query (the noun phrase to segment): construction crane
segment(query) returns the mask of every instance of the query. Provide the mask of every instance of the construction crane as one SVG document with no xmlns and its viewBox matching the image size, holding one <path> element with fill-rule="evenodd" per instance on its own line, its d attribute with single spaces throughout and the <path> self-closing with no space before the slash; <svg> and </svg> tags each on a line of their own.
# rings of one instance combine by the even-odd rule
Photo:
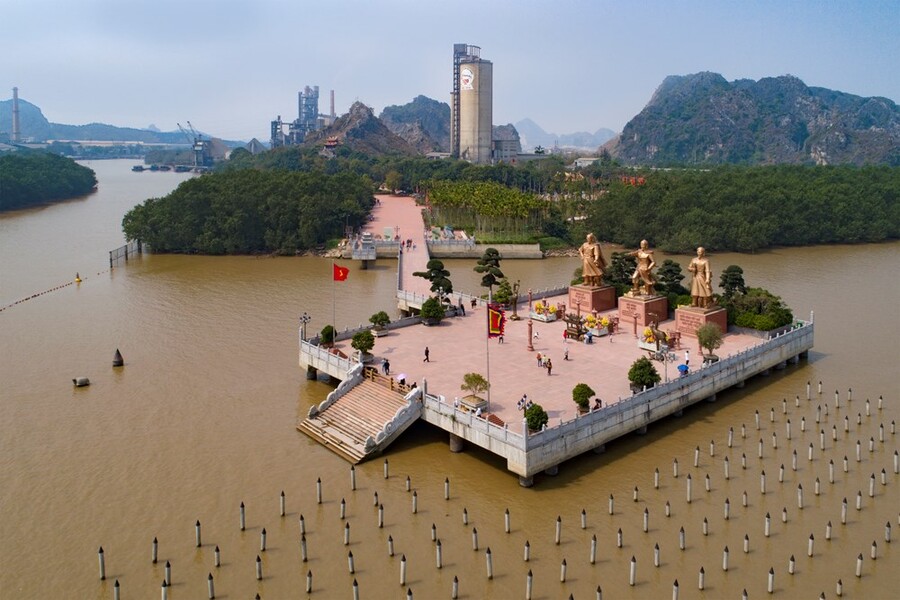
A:
<svg viewBox="0 0 900 600">
<path fill-rule="evenodd" d="M 211 161 L 209 142 L 202 139 L 202 137 L 193 127 L 190 121 L 186 121 L 189 129 L 190 133 L 179 123 L 177 123 L 178 128 L 188 140 L 194 155 L 194 167 L 208 166 Z"/>
</svg>

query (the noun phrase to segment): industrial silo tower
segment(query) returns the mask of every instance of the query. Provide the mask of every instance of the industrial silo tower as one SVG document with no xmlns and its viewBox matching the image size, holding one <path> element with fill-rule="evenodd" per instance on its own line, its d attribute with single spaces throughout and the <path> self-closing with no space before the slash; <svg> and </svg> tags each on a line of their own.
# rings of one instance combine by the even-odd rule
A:
<svg viewBox="0 0 900 600">
<path fill-rule="evenodd" d="M 477 164 L 489 164 L 491 160 L 492 138 L 492 63 L 480 57 L 480 47 L 464 44 L 454 44 L 453 73 L 453 90 L 451 96 L 451 155 Z"/>
</svg>

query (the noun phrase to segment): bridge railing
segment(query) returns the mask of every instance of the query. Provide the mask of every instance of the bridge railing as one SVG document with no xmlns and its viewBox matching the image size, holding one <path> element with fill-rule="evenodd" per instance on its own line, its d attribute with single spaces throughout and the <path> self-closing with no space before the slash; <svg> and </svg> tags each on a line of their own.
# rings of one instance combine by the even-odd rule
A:
<svg viewBox="0 0 900 600">
<path fill-rule="evenodd" d="M 465 411 L 448 402 L 444 396 L 438 396 L 430 394 L 425 394 L 423 403 L 426 410 L 430 410 L 447 417 L 466 426 L 474 431 L 480 432 L 495 440 L 508 444 L 519 450 L 525 450 L 525 439 L 521 433 L 513 430 L 508 422 L 503 426 L 496 425 L 484 418 L 476 417 L 472 411 Z M 522 429 L 517 423 L 516 428 Z"/>
</svg>

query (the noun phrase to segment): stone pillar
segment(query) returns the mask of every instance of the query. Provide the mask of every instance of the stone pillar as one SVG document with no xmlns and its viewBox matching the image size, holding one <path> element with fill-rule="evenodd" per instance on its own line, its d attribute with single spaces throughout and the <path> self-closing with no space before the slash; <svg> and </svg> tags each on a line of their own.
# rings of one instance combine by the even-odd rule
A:
<svg viewBox="0 0 900 600">
<path fill-rule="evenodd" d="M 317 378 L 318 373 L 317 369 L 313 367 L 308 365 L 307 368 L 306 375 L 306 379 L 309 380 L 316 380 Z"/>
<path fill-rule="evenodd" d="M 645 425 L 636 430 L 637 435 L 646 435 L 649 428 Z"/>
<path fill-rule="evenodd" d="M 596 454 L 602 454 L 606 452 L 606 446 L 605 444 L 601 444 L 601 445 L 594 448 L 593 451 Z"/>
<path fill-rule="evenodd" d="M 519 483 L 521 487 L 529 488 L 533 486 L 534 482 L 533 477 L 519 476 Z"/>
<path fill-rule="evenodd" d="M 746 387 L 745 386 L 745 380 L 742 380 L 740 381 L 733 386 L 738 389 Z"/>
<path fill-rule="evenodd" d="M 451 452 L 456 453 L 462 452 L 464 449 L 464 438 L 450 432 L 449 437 L 449 448 Z"/>
<path fill-rule="evenodd" d="M 783 361 L 779 363 L 773 367 L 777 370 L 783 370 L 787 365 L 786 361 Z"/>
<path fill-rule="evenodd" d="M 556 476 L 558 473 L 558 465 L 555 465 L 550 467 L 544 471 L 545 474 L 551 476 Z"/>
<path fill-rule="evenodd" d="M 712 403 L 717 401 L 717 397 L 716 394 L 712 394 L 712 395 L 704 399 L 707 402 Z"/>
</svg>

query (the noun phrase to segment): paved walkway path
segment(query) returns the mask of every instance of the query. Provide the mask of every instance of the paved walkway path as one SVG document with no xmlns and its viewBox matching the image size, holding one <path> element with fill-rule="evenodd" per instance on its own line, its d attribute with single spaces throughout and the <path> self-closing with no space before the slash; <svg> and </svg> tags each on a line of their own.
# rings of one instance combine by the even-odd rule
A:
<svg viewBox="0 0 900 600">
<path fill-rule="evenodd" d="M 417 206 L 413 198 L 405 196 L 377 195 L 379 202 L 372 211 L 372 219 L 364 229 L 376 236 L 385 236 L 398 237 L 401 242 L 412 240 L 413 247 L 409 249 L 403 248 L 403 257 L 401 263 L 400 285 L 403 289 L 417 294 L 430 295 L 430 284 L 426 279 L 413 276 L 411 273 L 425 271 L 429 258 L 425 238 L 425 232 L 421 206 Z"/>
</svg>

